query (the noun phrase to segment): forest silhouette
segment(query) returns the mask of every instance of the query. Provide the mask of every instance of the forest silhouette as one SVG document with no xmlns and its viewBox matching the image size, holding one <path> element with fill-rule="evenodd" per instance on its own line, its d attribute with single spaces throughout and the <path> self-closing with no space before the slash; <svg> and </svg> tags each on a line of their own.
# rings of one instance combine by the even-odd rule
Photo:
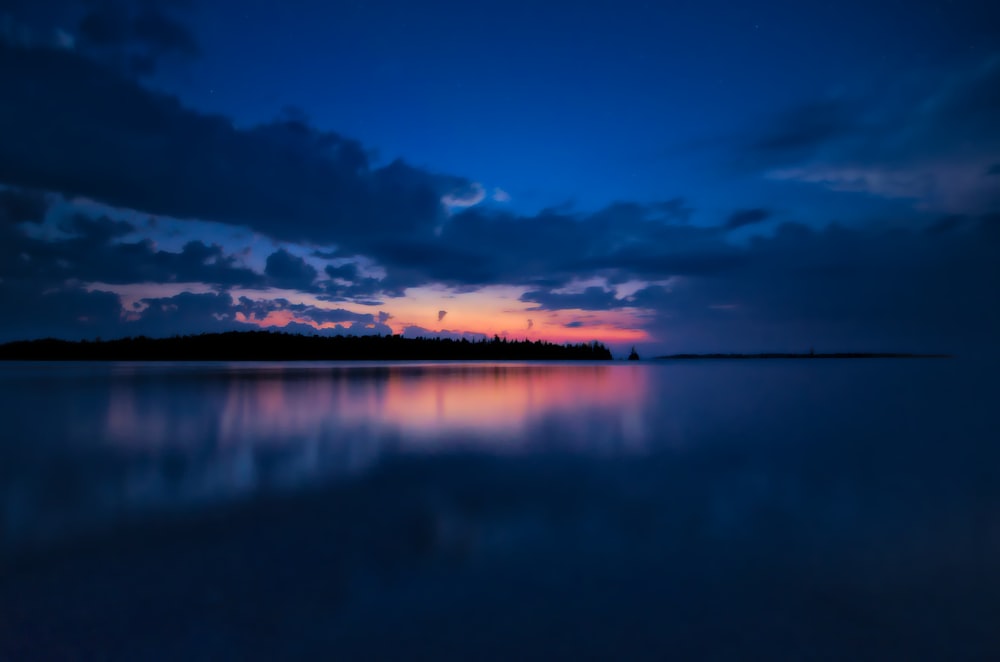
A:
<svg viewBox="0 0 1000 662">
<path fill-rule="evenodd" d="M 52 338 L 10 342 L 0 346 L 0 360 L 67 360 L 238 361 L 245 360 L 268 361 L 321 360 L 612 360 L 611 350 L 599 342 L 560 345 L 544 341 L 512 340 L 495 336 L 491 339 L 474 340 L 431 337 L 406 338 L 399 335 L 339 336 L 323 336 L 264 331 L 242 331 L 156 338 L 141 336 L 110 340 L 66 341 Z"/>
</svg>

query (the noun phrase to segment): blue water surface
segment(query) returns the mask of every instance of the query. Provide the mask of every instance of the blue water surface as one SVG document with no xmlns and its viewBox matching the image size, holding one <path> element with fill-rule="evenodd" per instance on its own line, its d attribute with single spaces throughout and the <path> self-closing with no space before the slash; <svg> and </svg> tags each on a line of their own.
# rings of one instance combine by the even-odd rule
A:
<svg viewBox="0 0 1000 662">
<path fill-rule="evenodd" d="M 0 371 L 0 660 L 498 659 L 999 659 L 1000 643 L 1000 432 L 995 368 L 968 359 L 880 360 L 703 360 L 650 363 L 5 363 Z"/>
</svg>

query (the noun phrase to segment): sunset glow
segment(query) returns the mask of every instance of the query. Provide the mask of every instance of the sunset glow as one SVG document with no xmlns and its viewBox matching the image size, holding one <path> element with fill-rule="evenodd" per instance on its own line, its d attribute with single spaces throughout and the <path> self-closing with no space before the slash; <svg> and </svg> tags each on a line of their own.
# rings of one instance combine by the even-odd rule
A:
<svg viewBox="0 0 1000 662">
<path fill-rule="evenodd" d="M 0 162 L 0 342 L 51 336 L 73 340 L 271 329 L 303 334 L 526 339 L 565 343 L 601 341 L 619 358 L 635 345 L 643 356 L 682 351 L 949 350 L 994 343 L 998 315 L 977 302 L 996 300 L 1000 154 L 994 97 L 1000 78 L 989 3 L 954 10 L 949 18 L 914 6 L 904 26 L 887 8 L 683 9 L 652 2 L 628 11 L 611 4 L 566 8 L 541 2 L 508 7 L 503 29 L 480 17 L 474 3 L 411 16 L 409 5 L 391 0 L 300 9 L 158 2 L 58 0 L 0 8 L 0 74 L 8 82 Z M 818 51 L 802 24 L 843 37 Z"/>
</svg>

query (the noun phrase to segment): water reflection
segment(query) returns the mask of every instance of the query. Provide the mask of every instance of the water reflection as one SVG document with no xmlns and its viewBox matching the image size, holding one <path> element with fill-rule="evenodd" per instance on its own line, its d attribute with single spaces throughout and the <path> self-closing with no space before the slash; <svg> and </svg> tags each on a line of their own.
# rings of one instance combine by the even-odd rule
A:
<svg viewBox="0 0 1000 662">
<path fill-rule="evenodd" d="M 118 444 L 149 448 L 210 442 L 222 448 L 246 443 L 286 445 L 293 441 L 321 439 L 327 442 L 347 441 L 346 433 L 397 437 L 406 445 L 425 445 L 419 440 L 434 439 L 434 447 L 466 441 L 501 451 L 525 444 L 525 432 L 542 421 L 555 418 L 569 430 L 580 427 L 590 418 L 610 419 L 619 429 L 615 436 L 627 446 L 640 446 L 644 436 L 639 415 L 648 397 L 645 372 L 628 366 L 432 365 L 423 366 L 278 368 L 234 368 L 216 371 L 163 372 L 154 380 L 147 375 L 140 381 L 128 374 L 112 374 L 102 436 Z M 583 441 L 580 435 L 566 435 L 567 439 Z"/>
<path fill-rule="evenodd" d="M 0 409 L 5 425 L 0 452 L 0 659 L 61 659 L 78 650 L 95 659 L 329 659 L 501 659 L 1000 659 L 995 623 L 1000 622 L 1000 453 L 994 370 L 955 362 L 764 362 L 617 365 L 303 365 L 275 366 L 0 365 Z M 105 531 L 81 544 L 75 533 Z"/>
<path fill-rule="evenodd" d="M 191 365 L 123 364 L 66 365 L 43 376 L 7 373 L 1 383 L 22 405 L 12 404 L 8 415 L 21 418 L 22 445 L 29 430 L 53 456 L 44 456 L 23 445 L 5 449 L 21 455 L 22 462 L 0 486 L 6 495 L 3 528 L 9 541 L 65 535 L 133 513 L 234 498 L 263 490 L 296 489 L 345 474 L 358 474 L 388 455 L 469 450 L 499 454 L 563 451 L 606 454 L 640 451 L 649 440 L 647 372 L 637 366 L 506 364 L 304 365 L 195 364 Z M 23 412 L 58 411 L 58 416 L 32 421 Z"/>
</svg>

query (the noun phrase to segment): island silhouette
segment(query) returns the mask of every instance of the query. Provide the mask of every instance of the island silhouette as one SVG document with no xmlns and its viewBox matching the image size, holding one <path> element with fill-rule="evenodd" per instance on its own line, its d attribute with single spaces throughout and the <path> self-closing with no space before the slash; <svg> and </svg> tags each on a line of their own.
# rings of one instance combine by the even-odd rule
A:
<svg viewBox="0 0 1000 662">
<path fill-rule="evenodd" d="M 932 353 L 867 352 L 851 352 L 817 353 L 813 350 L 807 353 L 777 353 L 773 352 L 753 353 L 685 353 L 657 356 L 653 358 L 659 360 L 688 359 L 860 359 L 883 358 L 951 358 L 950 354 Z"/>
<path fill-rule="evenodd" d="M 266 331 L 236 331 L 156 338 L 142 336 L 117 339 L 69 341 L 50 338 L 10 342 L 0 345 L 0 360 L 68 360 L 215 361 L 379 360 L 612 360 L 611 350 L 599 342 L 560 345 L 546 341 L 512 340 L 495 335 L 492 339 L 471 340 L 430 337 L 405 338 L 400 335 L 347 335 L 325 336 Z"/>
</svg>

